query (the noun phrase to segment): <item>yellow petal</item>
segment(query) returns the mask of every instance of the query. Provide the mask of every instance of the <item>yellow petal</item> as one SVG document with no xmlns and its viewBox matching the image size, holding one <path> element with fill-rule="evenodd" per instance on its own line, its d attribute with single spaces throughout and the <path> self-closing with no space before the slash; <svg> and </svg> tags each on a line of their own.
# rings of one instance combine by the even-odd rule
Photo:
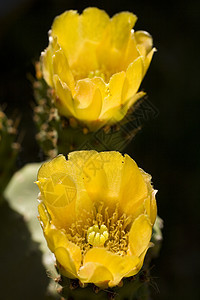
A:
<svg viewBox="0 0 200 300">
<path fill-rule="evenodd" d="M 68 158 L 69 167 L 70 169 L 70 173 L 73 177 L 75 181 L 77 189 L 76 205 L 75 210 L 76 214 L 76 218 L 81 220 L 89 217 L 89 215 L 93 213 L 94 206 L 92 200 L 89 196 L 87 191 L 86 190 L 84 180 L 89 180 L 89 179 L 86 166 L 91 156 L 95 155 L 97 153 L 94 151 L 76 151 L 69 153 Z"/>
<path fill-rule="evenodd" d="M 78 53 L 79 52 L 74 50 L 76 49 L 78 50 L 81 43 L 81 38 L 80 25 L 79 27 L 80 21 L 79 15 L 76 10 L 75 12 L 74 10 L 69 10 L 60 15 L 61 16 L 56 17 L 53 23 L 51 36 L 52 35 L 57 37 L 58 41 L 59 44 L 64 51 L 65 54 L 68 60 L 70 66 L 76 60 Z"/>
<path fill-rule="evenodd" d="M 75 166 L 79 169 L 80 173 L 80 177 L 84 184 L 85 189 L 86 189 L 88 194 L 93 201 L 97 200 L 101 201 L 101 199 L 104 200 L 104 196 L 101 197 L 102 192 L 101 194 L 102 189 L 106 190 L 107 192 L 108 188 L 108 185 L 106 175 L 104 169 L 104 164 L 105 162 L 102 154 L 102 157 L 98 152 L 94 151 L 76 151 L 71 153 L 70 152 L 69 158 L 72 164 L 74 163 Z"/>
<path fill-rule="evenodd" d="M 99 65 L 96 50 L 97 45 L 101 40 L 106 27 L 109 21 L 109 17 L 104 11 L 97 8 L 88 8 L 84 10 L 82 15 L 80 15 L 80 27 L 81 41 L 79 44 L 78 49 L 74 50 L 78 52 L 77 59 L 71 67 L 74 69 L 77 75 L 77 79 L 81 79 L 85 77 L 87 78 L 90 72 L 90 71 L 94 71 L 99 69 Z"/>
<path fill-rule="evenodd" d="M 153 45 L 153 41 L 151 36 L 148 32 L 144 31 L 137 31 L 134 33 L 137 45 L 138 46 L 143 46 L 139 49 L 141 49 L 140 53 L 142 54 L 140 55 L 146 56 L 151 50 Z"/>
<path fill-rule="evenodd" d="M 156 48 L 153 48 L 148 54 L 145 59 L 144 62 L 144 72 L 143 77 L 145 75 L 151 62 L 153 55 L 156 51 Z"/>
<path fill-rule="evenodd" d="M 135 268 L 130 271 L 130 272 L 126 274 L 126 277 L 134 276 L 135 275 L 139 272 L 143 265 L 145 256 L 147 252 L 149 247 L 148 246 L 146 250 L 145 248 L 145 251 L 140 255 L 138 264 L 135 266 Z"/>
<path fill-rule="evenodd" d="M 140 169 L 142 175 L 146 183 L 148 190 L 148 196 L 146 200 L 144 201 L 144 205 L 147 215 L 148 215 L 152 225 L 156 222 L 155 221 L 157 214 L 157 206 L 155 196 L 157 192 L 158 191 L 154 190 L 152 185 L 151 184 L 151 175 L 147 174 L 149 173 L 144 172 L 144 170 Z"/>
<path fill-rule="evenodd" d="M 121 180 L 121 172 L 123 165 L 124 157 L 118 152 L 111 151 L 113 152 L 101 152 L 96 155 L 96 157 L 91 157 L 86 166 L 86 173 L 90 175 L 90 180 L 85 180 L 85 186 L 88 193 L 93 201 L 97 202 L 103 202 L 105 206 L 103 208 L 107 207 L 110 213 L 114 211 L 119 200 L 119 192 Z"/>
<path fill-rule="evenodd" d="M 59 248 L 56 248 L 54 253 L 57 261 L 59 270 L 60 270 L 61 274 L 69 278 L 73 278 L 72 279 L 77 277 L 77 271 L 74 263 L 71 257 L 69 252 L 66 248 L 62 247 L 57 247 Z"/>
<path fill-rule="evenodd" d="M 87 262 L 89 263 L 85 263 L 83 267 L 81 267 L 78 274 L 79 276 L 79 280 L 83 283 L 93 283 L 98 286 L 102 288 L 106 288 L 108 286 L 108 282 L 114 279 L 110 271 L 104 266 L 100 264 L 92 262 Z"/>
<path fill-rule="evenodd" d="M 150 223 L 150 221 L 147 215 L 142 214 L 136 219 L 134 221 L 132 225 L 131 229 L 129 233 L 129 244 L 132 255 L 133 254 L 139 257 L 144 251 L 148 248 L 152 233 L 152 227 Z"/>
<path fill-rule="evenodd" d="M 94 7 L 89 7 L 83 11 L 83 13 L 81 16 L 81 27 L 83 39 L 86 39 L 95 42 L 99 42 L 102 38 L 102 36 L 107 25 L 109 21 L 109 17 L 105 11 Z"/>
<path fill-rule="evenodd" d="M 73 71 L 76 80 L 77 80 L 89 77 L 90 72 L 96 70 L 98 70 L 99 66 L 96 51 L 96 44 L 93 43 L 93 42 L 86 40 L 79 45 L 78 51 L 76 50 L 75 50 L 77 53 L 77 58 L 75 62 L 70 66 Z"/>
<path fill-rule="evenodd" d="M 87 252 L 84 258 L 83 267 L 88 263 L 92 263 L 91 262 L 99 264 L 103 266 L 109 270 L 113 277 L 113 279 L 108 282 L 108 286 L 111 287 L 116 286 L 121 280 L 128 273 L 139 263 L 139 259 L 135 256 L 122 256 L 112 253 L 104 248 L 96 248 L 94 247 Z"/>
<path fill-rule="evenodd" d="M 72 164 L 76 165 L 79 170 L 81 179 L 83 180 L 84 186 L 90 198 L 95 203 L 104 202 L 106 208 L 107 206 L 112 210 L 114 210 L 116 206 L 116 203 L 118 203 L 121 178 L 121 172 L 123 165 L 124 157 L 118 152 L 113 151 L 109 152 L 101 152 L 99 153 L 95 151 L 77 151 L 70 153 L 69 158 Z"/>
<path fill-rule="evenodd" d="M 111 75 L 118 72 L 122 71 L 122 62 L 124 58 L 124 52 L 127 46 L 129 39 L 131 35 L 131 29 L 134 25 L 136 21 L 137 17 L 131 13 L 127 12 L 121 12 L 121 13 L 114 15 L 108 24 L 107 28 L 105 29 L 103 37 L 101 42 L 97 48 L 97 53 L 98 59 L 100 66 L 104 66 L 107 71 L 108 69 Z"/>
<path fill-rule="evenodd" d="M 144 67 L 143 76 L 145 75 L 152 59 L 153 55 L 156 50 L 154 47 L 152 50 L 153 42 L 151 35 L 147 32 L 145 31 L 137 31 L 133 34 L 135 35 L 135 39 L 137 44 L 137 48 L 143 60 Z"/>
<path fill-rule="evenodd" d="M 49 45 L 45 50 L 45 51 L 41 53 L 41 60 L 42 70 L 43 76 L 45 80 L 49 86 L 53 87 L 53 60 L 52 58 L 55 52 L 56 51 L 60 48 L 57 42 L 57 38 L 53 37 L 55 38 L 50 37 L 49 40 Z"/>
<path fill-rule="evenodd" d="M 37 182 L 41 192 L 41 197 L 48 209 L 52 218 L 52 222 L 58 227 L 62 228 L 66 228 L 73 222 L 75 215 L 75 206 L 77 194 L 77 190 L 76 185 L 73 178 L 68 174 L 70 174 L 67 162 L 63 156 L 59 156 L 50 162 L 44 164 L 40 169 L 38 173 L 38 180 Z"/>
<path fill-rule="evenodd" d="M 52 219 L 53 223 L 58 227 L 63 228 L 67 228 L 74 221 L 75 215 L 75 208 L 77 193 L 76 187 L 73 180 L 67 175 L 60 173 L 55 173 L 51 178 L 51 179 L 47 181 L 42 191 L 42 199 L 50 212 Z"/>
<path fill-rule="evenodd" d="M 74 78 L 68 64 L 67 58 L 65 56 L 62 49 L 60 49 L 56 51 L 53 57 L 53 73 L 58 75 L 58 76 L 63 83 L 64 81 L 73 93 L 73 91 L 75 86 L 74 79 Z"/>
<path fill-rule="evenodd" d="M 53 74 L 52 57 L 52 52 L 51 45 L 49 45 L 47 49 L 46 48 L 44 52 L 42 52 L 41 56 L 42 70 L 43 76 L 45 80 L 49 86 L 53 87 Z"/>
<path fill-rule="evenodd" d="M 42 225 L 45 237 L 49 248 L 55 255 L 58 261 L 62 266 L 62 268 L 63 272 L 67 272 L 73 275 L 74 276 L 77 272 L 80 266 L 82 257 L 80 248 L 76 245 L 69 241 L 67 238 L 64 230 L 57 229 L 54 225 L 51 224 L 48 215 L 48 213 L 43 203 L 42 202 L 39 206 L 39 214 L 40 220 L 42 223 Z"/>
<path fill-rule="evenodd" d="M 120 49 L 125 47 L 126 46 L 130 36 L 131 32 L 131 30 L 135 24 L 136 20 L 137 22 L 137 17 L 133 14 L 129 12 L 122 12 L 113 16 L 111 20 L 111 36 L 112 44 L 115 48 Z"/>
<path fill-rule="evenodd" d="M 126 116 L 127 112 L 138 100 L 146 95 L 146 93 L 144 92 L 139 92 L 130 98 L 128 102 L 127 102 L 126 98 L 124 102 L 123 101 L 124 99 L 122 98 L 121 100 L 122 102 L 123 103 L 118 106 L 113 107 L 109 109 L 103 113 L 101 113 L 100 119 L 103 125 L 104 125 L 103 121 L 104 122 L 108 124 L 114 124 L 120 121 Z M 107 102 L 107 99 L 106 100 Z M 106 105 L 105 106 L 106 108 Z"/>
<path fill-rule="evenodd" d="M 51 218 L 44 204 L 44 203 L 41 202 L 38 206 L 39 217 L 40 223 L 43 229 L 43 230 L 49 226 L 50 224 Z"/>
<path fill-rule="evenodd" d="M 103 106 L 101 114 L 102 115 L 110 109 L 115 107 L 119 107 L 121 103 L 122 97 L 122 91 L 124 83 L 125 77 L 125 72 L 123 71 L 124 72 L 117 73 L 112 76 L 109 82 L 108 86 L 109 92 L 109 96 L 104 99 Z M 100 117 L 101 119 L 101 116 Z"/>
<path fill-rule="evenodd" d="M 148 195 L 148 191 L 146 183 L 142 175 L 140 170 L 134 160 L 132 159 L 127 155 L 125 155 L 125 160 L 124 167 L 122 171 L 122 180 L 120 194 L 120 205 L 119 207 L 121 211 L 126 213 L 127 215 L 131 215 L 135 217 L 140 213 L 144 211 L 143 203 L 146 198 Z"/>
<path fill-rule="evenodd" d="M 137 101 L 146 95 L 146 93 L 144 92 L 139 92 L 137 93 L 132 97 L 130 99 L 126 104 L 128 109 L 132 107 Z"/>
<path fill-rule="evenodd" d="M 77 83 L 76 88 L 76 92 L 74 96 L 74 105 L 75 113 L 78 119 L 83 120 L 92 121 L 98 119 L 99 116 L 101 111 L 102 105 L 101 91 L 95 86 L 90 79 L 86 79 L 84 80 L 79 80 Z"/>
<path fill-rule="evenodd" d="M 127 102 L 125 105 L 121 105 L 111 108 L 103 113 L 100 118 L 103 124 L 110 124 L 108 125 L 114 124 L 118 122 L 124 118 L 128 110 L 128 107 Z"/>
<path fill-rule="evenodd" d="M 111 75 L 113 74 L 121 71 L 119 62 L 121 61 L 124 53 L 121 51 L 115 48 L 111 45 L 111 38 L 110 40 L 111 32 L 110 27 L 109 25 L 105 32 L 104 36 L 101 43 L 97 46 L 97 50 L 96 50 L 98 62 L 101 67 L 105 70 L 105 73 L 108 73 L 105 79 L 106 82 L 108 82 Z"/>
<path fill-rule="evenodd" d="M 151 210 L 150 206 L 151 196 L 149 195 L 144 201 L 144 212 L 147 216 L 148 214 L 149 220 L 151 215 Z"/>
<path fill-rule="evenodd" d="M 134 34 L 134 31 L 132 31 L 130 37 L 125 51 L 124 52 L 123 57 L 120 63 L 123 70 L 126 70 L 130 63 L 131 63 L 140 56 L 140 54 L 137 48 L 136 42 Z"/>
<path fill-rule="evenodd" d="M 43 163 L 38 172 L 37 179 L 39 182 L 43 181 L 43 179 L 49 178 L 50 176 L 56 172 L 66 172 L 67 170 L 67 165 L 65 157 L 62 155 L 58 155 L 57 157 L 53 159 L 49 162 Z"/>
<path fill-rule="evenodd" d="M 122 98 L 123 103 L 128 100 L 135 95 L 138 90 L 142 80 L 143 76 L 143 61 L 141 57 L 138 57 L 134 62 L 130 64 L 126 72 L 126 78 L 124 84 Z"/>
<path fill-rule="evenodd" d="M 53 77 L 56 94 L 57 98 L 56 96 L 55 104 L 59 111 L 61 115 L 63 115 L 67 117 L 73 116 L 75 115 L 74 108 L 74 103 L 73 101 L 71 92 L 69 88 L 66 83 L 62 82 L 58 75 L 54 75 L 54 77 Z"/>
<path fill-rule="evenodd" d="M 157 207 L 156 200 L 155 196 L 157 191 L 154 190 L 152 193 L 152 195 L 150 205 L 150 218 L 152 225 L 154 224 L 157 216 Z"/>
<path fill-rule="evenodd" d="M 100 77 L 93 77 L 95 78 L 91 78 L 92 83 L 95 84 L 96 87 L 100 90 L 102 98 L 103 100 L 106 96 L 107 98 L 107 86 L 103 79 Z"/>
</svg>

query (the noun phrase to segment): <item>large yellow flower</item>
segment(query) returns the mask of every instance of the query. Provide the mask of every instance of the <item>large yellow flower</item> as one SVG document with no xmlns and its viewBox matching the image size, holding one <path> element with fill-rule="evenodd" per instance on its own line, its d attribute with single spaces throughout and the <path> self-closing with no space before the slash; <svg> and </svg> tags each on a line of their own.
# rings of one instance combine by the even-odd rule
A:
<svg viewBox="0 0 200 300">
<path fill-rule="evenodd" d="M 117 152 L 78 151 L 70 153 L 67 160 L 61 155 L 42 165 L 39 171 L 37 183 L 41 192 L 39 196 L 39 217 L 48 246 L 55 255 L 60 273 L 69 278 L 77 278 L 83 283 L 92 283 L 103 288 L 117 286 L 123 277 L 134 276 L 142 268 L 144 257 L 150 245 L 152 229 L 157 213 L 157 208 L 155 198 L 155 191 L 151 185 L 151 176 L 139 169 L 136 163 L 127 155 L 123 156 Z"/>
<path fill-rule="evenodd" d="M 148 68 L 154 52 L 155 48 L 152 49 L 152 38 L 146 31 L 133 31 L 133 27 L 137 19 L 135 15 L 129 12 L 122 12 L 115 15 L 111 18 L 104 11 L 97 8 L 88 8 L 83 11 L 82 16 L 73 10 L 67 11 L 55 18 L 50 32 L 49 45 L 41 56 L 43 75 L 48 85 L 54 89 L 55 93 L 55 104 L 59 110 L 60 114 L 69 117 L 74 117 L 85 125 L 91 130 L 95 130 L 106 123 L 111 124 L 118 122 L 125 116 L 128 110 L 145 93 L 141 92 L 137 93 L 142 80 Z"/>
</svg>

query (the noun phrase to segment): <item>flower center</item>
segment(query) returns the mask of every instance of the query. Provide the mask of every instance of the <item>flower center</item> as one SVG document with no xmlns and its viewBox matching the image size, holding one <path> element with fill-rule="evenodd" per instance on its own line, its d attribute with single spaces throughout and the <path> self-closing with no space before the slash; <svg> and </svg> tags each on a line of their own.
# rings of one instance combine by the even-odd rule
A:
<svg viewBox="0 0 200 300">
<path fill-rule="evenodd" d="M 96 70 L 94 71 L 90 71 L 88 75 L 88 79 L 89 77 L 90 79 L 96 76 L 97 77 L 101 77 L 105 82 L 106 77 L 105 79 L 105 74 L 100 70 Z"/>
<path fill-rule="evenodd" d="M 87 239 L 88 243 L 95 247 L 99 247 L 103 246 L 106 241 L 107 240 L 109 235 L 107 227 L 105 225 L 101 225 L 100 228 L 97 224 L 90 227 L 89 228 L 87 232 Z"/>
</svg>

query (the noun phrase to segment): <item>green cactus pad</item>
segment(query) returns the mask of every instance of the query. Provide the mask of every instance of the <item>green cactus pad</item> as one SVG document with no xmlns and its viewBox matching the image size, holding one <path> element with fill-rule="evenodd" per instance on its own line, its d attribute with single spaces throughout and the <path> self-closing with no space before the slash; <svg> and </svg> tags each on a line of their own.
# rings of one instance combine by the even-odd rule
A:
<svg viewBox="0 0 200 300">
<path fill-rule="evenodd" d="M 38 216 L 37 205 L 38 188 L 34 181 L 36 180 L 37 172 L 41 165 L 39 162 L 27 165 L 13 175 L 5 191 L 4 196 L 7 200 L 2 206 L 0 210 L 1 234 L 1 240 L 4 246 L 0 248 L 0 257 L 5 257 L 2 262 L 1 266 L 4 266 L 4 272 L 1 281 L 4 287 L 5 297 L 2 299 L 23 299 L 36 300 L 59 299 L 56 290 L 56 283 L 51 278 L 56 278 L 57 274 L 54 265 L 54 257 L 47 247 L 45 239 L 37 217 Z"/>
</svg>

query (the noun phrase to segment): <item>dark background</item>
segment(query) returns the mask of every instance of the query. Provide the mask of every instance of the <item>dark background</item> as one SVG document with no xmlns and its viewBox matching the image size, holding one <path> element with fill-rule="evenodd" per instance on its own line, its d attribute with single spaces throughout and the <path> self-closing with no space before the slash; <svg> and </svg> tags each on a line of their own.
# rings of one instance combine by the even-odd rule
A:
<svg viewBox="0 0 200 300">
<path fill-rule="evenodd" d="M 200 277 L 199 239 L 200 189 L 200 160 L 199 131 L 200 127 L 199 116 L 200 111 L 199 78 L 200 62 L 199 57 L 200 41 L 200 2 L 194 0 L 185 2 L 181 1 L 154 2 L 150 1 L 72 1 L 52 0 L 48 1 L 30 0 L 1 0 L 0 5 L 0 72 L 1 76 L 0 85 L 0 104 L 7 103 L 6 112 L 10 117 L 21 115 L 21 121 L 20 130 L 23 134 L 22 150 L 18 161 L 18 168 L 29 162 L 42 160 L 39 150 L 34 138 L 35 130 L 32 118 L 33 93 L 29 77 L 34 74 L 33 62 L 37 60 L 41 52 L 48 44 L 47 33 L 51 26 L 54 17 L 68 9 L 77 9 L 80 13 L 85 7 L 94 6 L 102 8 L 111 16 L 120 11 L 127 10 L 135 13 L 138 17 L 135 30 L 145 30 L 151 33 L 154 39 L 154 44 L 158 50 L 154 57 L 149 70 L 142 84 L 142 88 L 148 93 L 149 101 L 155 106 L 159 113 L 156 119 L 149 121 L 129 146 L 128 152 L 144 170 L 152 174 L 154 187 L 159 190 L 157 197 L 159 215 L 164 219 L 164 240 L 160 255 L 155 264 L 152 273 L 160 291 L 152 290 L 152 298 L 156 300 L 175 300 L 200 299 L 199 281 Z"/>
</svg>

